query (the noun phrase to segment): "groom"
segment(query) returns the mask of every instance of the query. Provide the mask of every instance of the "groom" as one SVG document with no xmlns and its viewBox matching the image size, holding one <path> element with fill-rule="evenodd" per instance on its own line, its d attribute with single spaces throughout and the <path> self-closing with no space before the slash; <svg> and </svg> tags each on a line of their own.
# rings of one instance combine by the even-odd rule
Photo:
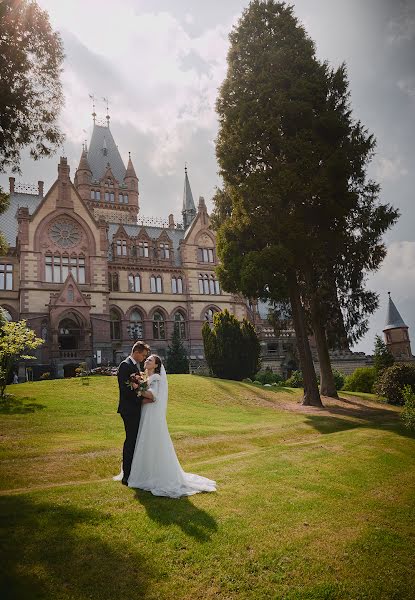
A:
<svg viewBox="0 0 415 600">
<path fill-rule="evenodd" d="M 123 474 L 122 483 L 127 486 L 139 427 L 141 412 L 142 397 L 137 395 L 135 389 L 131 389 L 127 384 L 131 374 L 139 372 L 141 365 L 150 353 L 150 347 L 142 341 L 137 341 L 132 348 L 130 356 L 121 362 L 118 368 L 119 402 L 118 411 L 123 419 L 126 437 L 123 448 Z"/>
</svg>

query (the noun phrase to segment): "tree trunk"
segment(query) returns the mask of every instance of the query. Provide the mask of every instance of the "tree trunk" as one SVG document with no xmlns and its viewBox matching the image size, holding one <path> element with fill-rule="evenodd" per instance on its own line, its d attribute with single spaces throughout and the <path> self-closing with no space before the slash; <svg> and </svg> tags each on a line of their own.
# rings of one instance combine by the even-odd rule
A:
<svg viewBox="0 0 415 600">
<path fill-rule="evenodd" d="M 301 301 L 297 279 L 295 272 L 288 273 L 288 280 L 290 299 L 293 316 L 294 325 L 304 384 L 304 395 L 302 403 L 304 405 L 322 407 L 316 376 L 305 323 L 304 310 Z"/>
<path fill-rule="evenodd" d="M 325 329 L 322 323 L 321 315 L 319 306 L 315 297 L 313 297 L 310 304 L 312 325 L 316 343 L 320 369 L 320 391 L 321 395 L 328 396 L 334 398 L 338 398 L 337 392 L 331 365 L 326 334 Z"/>
</svg>

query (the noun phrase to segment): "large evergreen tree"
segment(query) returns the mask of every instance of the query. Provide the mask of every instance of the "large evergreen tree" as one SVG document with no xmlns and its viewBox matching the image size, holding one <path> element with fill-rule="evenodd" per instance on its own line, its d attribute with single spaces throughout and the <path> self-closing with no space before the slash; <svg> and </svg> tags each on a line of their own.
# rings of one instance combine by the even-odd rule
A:
<svg viewBox="0 0 415 600">
<path fill-rule="evenodd" d="M 215 225 L 218 229 L 218 250 L 223 265 L 219 270 L 224 289 L 272 299 L 290 301 L 304 381 L 304 403 L 320 405 L 308 339 L 310 323 L 316 340 L 322 377 L 322 390 L 325 394 L 337 396 L 329 358 L 327 333 L 344 338 L 345 331 L 341 311 L 342 303 L 346 304 L 351 315 L 356 306 L 361 310 L 356 325 L 373 306 L 373 297 L 363 289 L 363 269 L 373 268 L 383 253 L 379 235 L 396 219 L 396 214 L 387 206 L 379 208 L 376 204 L 377 187 L 365 178 L 365 167 L 373 152 L 374 140 L 351 116 L 347 79 L 344 64 L 334 72 L 316 59 L 313 44 L 293 15 L 291 8 L 280 2 L 253 0 L 230 37 L 231 45 L 228 57 L 228 72 L 217 102 L 220 126 L 217 144 L 217 154 L 226 188 L 216 194 Z M 363 230 L 359 221 L 364 213 L 369 219 L 361 259 L 356 259 Z M 345 273 L 354 274 L 353 286 L 348 288 Z"/>
<path fill-rule="evenodd" d="M 19 171 L 20 153 L 24 147 L 29 147 L 31 156 L 34 160 L 52 154 L 62 143 L 63 137 L 58 125 L 59 112 L 63 103 L 62 87 L 60 80 L 61 67 L 64 56 L 60 35 L 52 30 L 47 13 L 41 9 L 35 1 L 21 0 L 3 0 L 0 5 L 0 172 L 10 168 L 14 171 Z"/>
</svg>

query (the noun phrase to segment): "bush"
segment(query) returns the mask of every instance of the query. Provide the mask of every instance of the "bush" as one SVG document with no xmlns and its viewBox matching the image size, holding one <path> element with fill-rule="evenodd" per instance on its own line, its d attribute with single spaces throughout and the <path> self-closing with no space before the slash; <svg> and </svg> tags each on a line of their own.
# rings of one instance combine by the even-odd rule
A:
<svg viewBox="0 0 415 600">
<path fill-rule="evenodd" d="M 337 369 L 333 369 L 333 374 L 336 390 L 341 390 L 343 387 L 346 379 L 345 375 L 338 370 Z"/>
<path fill-rule="evenodd" d="M 285 381 L 285 386 L 290 387 L 299 388 L 303 387 L 303 378 L 302 373 L 303 372 L 295 370 L 297 371 L 293 371 L 291 376 Z"/>
<path fill-rule="evenodd" d="M 402 393 L 404 400 L 404 407 L 401 416 L 404 423 L 407 428 L 411 430 L 415 430 L 415 394 L 414 389 L 408 385 L 403 388 Z"/>
<path fill-rule="evenodd" d="M 282 379 L 278 374 L 271 372 L 273 371 L 269 368 L 268 368 L 263 371 L 259 371 L 255 376 L 256 380 L 261 382 L 263 385 L 268 384 L 278 383 L 282 381 Z"/>
<path fill-rule="evenodd" d="M 256 380 L 252 382 L 254 383 L 253 384 L 257 385 L 261 385 L 262 387 L 262 385 L 261 381 Z"/>
<path fill-rule="evenodd" d="M 357 392 L 370 393 L 372 392 L 374 384 L 376 377 L 376 372 L 374 367 L 362 367 L 356 369 L 353 373 L 345 378 L 343 389 L 345 390 Z"/>
<path fill-rule="evenodd" d="M 51 373 L 49 372 L 44 372 L 40 377 L 41 380 L 46 380 L 50 379 L 51 375 Z"/>
<path fill-rule="evenodd" d="M 252 383 L 252 379 L 248 377 L 246 378 L 245 378 L 241 381 L 244 383 Z"/>
<path fill-rule="evenodd" d="M 401 405 L 404 404 L 404 400 L 403 391 L 406 386 L 410 386 L 415 390 L 415 365 L 407 363 L 399 363 L 388 367 L 382 374 L 376 383 L 375 387 L 375 391 L 378 395 L 386 398 L 389 403 L 397 405 Z"/>
</svg>

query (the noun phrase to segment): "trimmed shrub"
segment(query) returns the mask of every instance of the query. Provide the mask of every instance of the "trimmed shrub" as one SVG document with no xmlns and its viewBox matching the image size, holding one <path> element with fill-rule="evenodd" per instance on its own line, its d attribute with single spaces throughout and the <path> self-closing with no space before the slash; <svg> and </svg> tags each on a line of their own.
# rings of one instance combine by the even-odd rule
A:
<svg viewBox="0 0 415 600">
<path fill-rule="evenodd" d="M 411 386 L 408 385 L 403 388 L 402 393 L 404 400 L 404 407 L 402 411 L 401 417 L 404 422 L 405 426 L 409 429 L 415 431 L 415 392 Z"/>
<path fill-rule="evenodd" d="M 303 387 L 303 379 L 302 372 L 297 370 L 293 371 L 291 376 L 285 381 L 285 386 L 290 387 L 299 388 Z"/>
<path fill-rule="evenodd" d="M 372 392 L 374 384 L 376 377 L 376 372 L 374 367 L 362 367 L 356 369 L 353 373 L 345 378 L 343 389 L 345 390 L 357 392 L 370 393 Z"/>
<path fill-rule="evenodd" d="M 378 395 L 386 398 L 389 403 L 396 405 L 404 405 L 403 389 L 407 386 L 411 386 L 415 390 L 415 365 L 408 363 L 398 363 L 387 368 L 378 379 L 375 386 L 375 391 Z"/>
</svg>

